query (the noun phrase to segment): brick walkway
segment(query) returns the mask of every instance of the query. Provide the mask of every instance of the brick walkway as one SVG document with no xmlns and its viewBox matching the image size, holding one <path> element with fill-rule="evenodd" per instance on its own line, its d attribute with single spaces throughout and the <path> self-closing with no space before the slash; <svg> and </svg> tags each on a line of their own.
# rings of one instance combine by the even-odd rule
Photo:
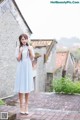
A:
<svg viewBox="0 0 80 120">
<path fill-rule="evenodd" d="M 78 95 L 62 95 L 61 93 L 61 95 L 53 93 L 32 93 L 30 94 L 29 107 L 29 115 L 21 115 L 19 112 L 19 105 L 18 96 L 14 96 L 13 98 L 5 99 L 7 100 L 5 101 L 10 103 L 12 101 L 16 102 L 16 106 L 0 106 L 0 111 L 3 112 L 3 111 L 7 112 L 11 112 L 16 113 L 17 117 L 16 116 L 16 120 L 80 120 L 80 96 Z"/>
</svg>

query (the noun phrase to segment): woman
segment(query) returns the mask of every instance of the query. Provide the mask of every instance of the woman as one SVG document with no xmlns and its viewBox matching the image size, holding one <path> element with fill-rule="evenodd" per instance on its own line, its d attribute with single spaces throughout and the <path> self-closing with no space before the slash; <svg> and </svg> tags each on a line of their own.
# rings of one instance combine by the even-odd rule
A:
<svg viewBox="0 0 80 120">
<path fill-rule="evenodd" d="M 20 108 L 20 113 L 24 114 L 28 114 L 28 104 L 29 96 L 30 92 L 34 90 L 33 77 L 32 61 L 34 58 L 35 57 L 34 52 L 32 46 L 29 46 L 28 43 L 28 36 L 25 34 L 21 34 L 19 37 L 20 47 L 19 45 L 16 49 L 16 57 L 18 62 L 16 75 L 15 86 L 15 90 L 14 88 L 15 92 L 17 92 L 19 94 Z M 25 104 L 23 104 L 23 98 L 24 96 L 23 95 L 25 94 Z"/>
</svg>

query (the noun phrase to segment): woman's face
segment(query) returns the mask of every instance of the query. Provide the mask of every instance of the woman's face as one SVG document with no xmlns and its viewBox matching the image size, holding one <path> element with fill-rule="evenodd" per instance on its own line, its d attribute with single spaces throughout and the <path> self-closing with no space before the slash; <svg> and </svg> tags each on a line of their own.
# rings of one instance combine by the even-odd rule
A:
<svg viewBox="0 0 80 120">
<path fill-rule="evenodd" d="M 27 42 L 28 44 L 28 39 L 25 39 L 23 36 L 21 39 L 21 43 L 24 45 L 26 45 Z"/>
</svg>

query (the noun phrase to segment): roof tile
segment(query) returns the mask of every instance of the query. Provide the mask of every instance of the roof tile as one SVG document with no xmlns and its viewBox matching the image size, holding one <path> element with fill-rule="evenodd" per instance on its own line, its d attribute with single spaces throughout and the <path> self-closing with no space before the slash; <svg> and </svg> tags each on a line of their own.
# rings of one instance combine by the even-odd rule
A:
<svg viewBox="0 0 80 120">
<path fill-rule="evenodd" d="M 57 69 L 65 65 L 68 55 L 68 51 L 64 52 L 65 51 L 61 52 L 57 52 L 56 55 L 56 69 Z"/>
</svg>

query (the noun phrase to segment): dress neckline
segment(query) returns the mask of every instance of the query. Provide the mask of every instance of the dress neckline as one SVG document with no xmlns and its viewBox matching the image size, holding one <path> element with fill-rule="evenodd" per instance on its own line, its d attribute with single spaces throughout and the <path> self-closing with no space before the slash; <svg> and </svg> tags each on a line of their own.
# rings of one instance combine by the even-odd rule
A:
<svg viewBox="0 0 80 120">
<path fill-rule="evenodd" d="M 27 45 L 23 45 L 22 47 L 27 47 Z"/>
</svg>

